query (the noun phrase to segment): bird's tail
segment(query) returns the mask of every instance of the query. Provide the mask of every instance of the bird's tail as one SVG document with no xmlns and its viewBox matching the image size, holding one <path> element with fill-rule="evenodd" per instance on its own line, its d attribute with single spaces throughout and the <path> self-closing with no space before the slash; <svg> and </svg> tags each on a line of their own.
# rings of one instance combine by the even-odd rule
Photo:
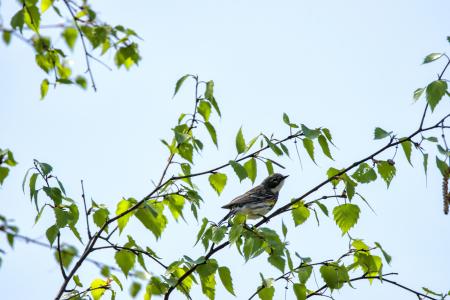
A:
<svg viewBox="0 0 450 300">
<path fill-rule="evenodd" d="M 226 220 L 230 218 L 234 215 L 235 215 L 235 212 L 232 208 L 225 216 L 225 217 L 221 219 L 218 223 L 218 226 L 221 226 L 222 223 L 226 221 Z"/>
</svg>

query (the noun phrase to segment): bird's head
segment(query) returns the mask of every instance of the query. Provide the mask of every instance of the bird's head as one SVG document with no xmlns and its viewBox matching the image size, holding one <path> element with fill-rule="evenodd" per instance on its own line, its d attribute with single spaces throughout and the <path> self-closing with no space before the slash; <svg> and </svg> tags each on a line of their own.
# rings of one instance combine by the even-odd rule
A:
<svg viewBox="0 0 450 300">
<path fill-rule="evenodd" d="M 284 180 L 290 175 L 283 175 L 278 173 L 274 173 L 265 179 L 262 183 L 263 186 L 271 190 L 271 192 L 275 193 L 279 192 L 282 187 L 284 183 Z"/>
</svg>

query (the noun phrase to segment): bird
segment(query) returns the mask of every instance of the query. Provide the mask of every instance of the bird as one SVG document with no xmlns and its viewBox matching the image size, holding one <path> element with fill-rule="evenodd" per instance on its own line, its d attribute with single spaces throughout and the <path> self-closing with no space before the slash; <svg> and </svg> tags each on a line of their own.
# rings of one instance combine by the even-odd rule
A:
<svg viewBox="0 0 450 300">
<path fill-rule="evenodd" d="M 274 207 L 277 201 L 279 193 L 284 183 L 284 180 L 290 175 L 283 175 L 278 173 L 274 173 L 263 180 L 261 184 L 251 189 L 245 193 L 235 198 L 227 204 L 221 207 L 230 210 L 227 214 L 218 224 L 219 226 L 225 221 L 238 213 L 246 215 L 248 219 L 266 218 L 264 216 Z"/>
</svg>

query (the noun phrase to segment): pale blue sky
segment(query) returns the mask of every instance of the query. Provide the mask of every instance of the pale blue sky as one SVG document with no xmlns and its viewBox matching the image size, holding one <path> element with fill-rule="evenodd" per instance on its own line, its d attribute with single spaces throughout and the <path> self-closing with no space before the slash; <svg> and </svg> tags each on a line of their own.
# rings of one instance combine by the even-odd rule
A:
<svg viewBox="0 0 450 300">
<path fill-rule="evenodd" d="M 280 117 L 286 111 L 292 120 L 313 127 L 324 126 L 331 129 L 338 149 L 334 149 L 335 163 L 319 155 L 318 168 L 303 155 L 303 170 L 295 158 L 281 160 L 290 176 L 283 189 L 278 207 L 306 191 L 324 179 L 325 172 L 330 166 L 343 167 L 379 148 L 384 142 L 372 141 L 373 129 L 378 126 L 406 135 L 416 129 L 424 104 L 413 104 L 412 92 L 435 78 L 443 62 L 422 66 L 422 60 L 428 53 L 448 51 L 450 1 L 108 1 L 103 0 L 93 3 L 101 18 L 112 24 L 122 24 L 135 29 L 144 40 L 140 45 L 142 60 L 138 68 L 110 72 L 96 63 L 93 69 L 99 92 L 86 92 L 74 87 L 51 88 L 45 101 L 39 102 L 39 85 L 45 74 L 34 63 L 34 56 L 29 47 L 14 38 L 11 46 L 0 45 L 1 119 L 1 146 L 12 149 L 19 163 L 0 190 L 1 214 L 14 218 L 24 234 L 46 241 L 44 230 L 53 222 L 51 214 L 44 215 L 39 225 L 33 226 L 34 210 L 28 199 L 21 191 L 22 178 L 34 158 L 51 163 L 72 198 L 80 200 L 80 179 L 84 179 L 87 195 L 96 201 L 113 206 L 122 197 L 143 197 L 152 186 L 151 181 L 159 177 L 167 155 L 159 139 L 168 137 L 179 113 L 192 108 L 192 86 L 186 84 L 175 99 L 171 101 L 175 80 L 187 73 L 198 74 L 203 80 L 215 80 L 215 93 L 224 117 L 215 121 L 219 139 L 219 152 L 211 144 L 197 160 L 196 171 L 210 168 L 235 157 L 234 137 L 241 124 L 247 139 L 261 132 L 282 137 L 288 133 Z M 380 182 L 359 189 L 376 210 L 376 216 L 361 203 L 363 210 L 359 223 L 350 233 L 370 243 L 379 241 L 393 257 L 392 265 L 384 267 L 386 272 L 400 272 L 395 280 L 416 289 L 426 286 L 442 292 L 449 289 L 450 267 L 448 252 L 450 245 L 449 218 L 442 213 L 441 178 L 434 166 L 434 158 L 430 158 L 431 167 L 426 185 L 420 156 L 414 152 L 412 169 L 399 152 L 396 162 L 398 173 L 389 190 Z M 15 251 L 8 250 L 0 271 L 2 299 L 52 299 L 61 281 L 58 267 L 49 251 L 17 241 Z M 290 248 L 317 261 L 337 257 L 346 251 L 347 243 L 332 220 L 323 218 L 319 228 L 313 217 L 304 225 L 289 232 Z M 187 254 L 193 258 L 202 254 L 202 247 L 193 248 L 197 223 L 189 216 L 188 224 L 171 222 L 162 240 L 158 242 L 137 223 L 130 225 L 130 233 L 141 243 L 150 245 L 168 262 Z M 220 263 L 230 266 L 238 299 L 247 299 L 260 283 L 259 271 L 267 277 L 278 277 L 280 272 L 265 263 L 265 255 L 247 263 L 230 247 L 216 256 Z M 222 205 L 251 186 L 247 180 L 241 184 L 228 169 L 229 183 L 219 198 L 203 179 L 196 180 L 206 200 L 200 214 L 216 221 L 223 215 Z M 390 286 L 360 282 L 335 293 L 335 299 L 415 299 L 414 295 Z M 0 14 L 7 20 L 17 9 L 15 4 L 3 1 Z M 80 277 L 87 282 L 97 274 L 96 269 L 86 263 Z M 290 216 L 286 215 L 269 223 L 271 228 L 280 230 L 281 219 L 292 226 Z M 218 282 L 217 299 L 231 299 Z M 85 69 L 83 57 L 75 55 L 76 68 Z M 276 299 L 284 298 L 284 282 L 277 287 Z M 107 262 L 113 253 L 102 253 L 94 258 Z M 449 111 L 448 101 L 438 107 L 442 114 Z M 150 270 L 158 275 L 163 271 L 151 263 Z M 193 299 L 204 299 L 197 287 Z M 261 181 L 267 173 L 260 171 L 257 181 Z M 129 299 L 124 291 L 116 299 Z M 438 112 L 430 117 L 429 122 L 440 117 Z M 6 249 L 6 242 L 1 238 L 0 247 Z M 308 287 L 312 289 L 316 287 L 313 279 Z M 331 193 L 326 188 L 319 196 Z M 378 159 L 392 157 L 390 153 Z M 173 299 L 182 299 L 178 293 Z"/>
</svg>

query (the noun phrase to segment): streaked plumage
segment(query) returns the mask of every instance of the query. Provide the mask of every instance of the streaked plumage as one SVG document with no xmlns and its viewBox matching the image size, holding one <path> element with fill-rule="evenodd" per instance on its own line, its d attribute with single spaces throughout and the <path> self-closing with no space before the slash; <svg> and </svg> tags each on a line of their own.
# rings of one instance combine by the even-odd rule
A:
<svg viewBox="0 0 450 300">
<path fill-rule="evenodd" d="M 277 201 L 280 190 L 284 183 L 284 180 L 289 176 L 285 176 L 278 173 L 275 173 L 265 179 L 262 183 L 243 194 L 237 197 L 227 204 L 221 207 L 226 209 L 230 209 L 230 212 L 218 223 L 220 224 L 237 213 L 246 214 L 248 219 L 254 219 L 262 217 L 266 214 L 273 208 Z"/>
</svg>

